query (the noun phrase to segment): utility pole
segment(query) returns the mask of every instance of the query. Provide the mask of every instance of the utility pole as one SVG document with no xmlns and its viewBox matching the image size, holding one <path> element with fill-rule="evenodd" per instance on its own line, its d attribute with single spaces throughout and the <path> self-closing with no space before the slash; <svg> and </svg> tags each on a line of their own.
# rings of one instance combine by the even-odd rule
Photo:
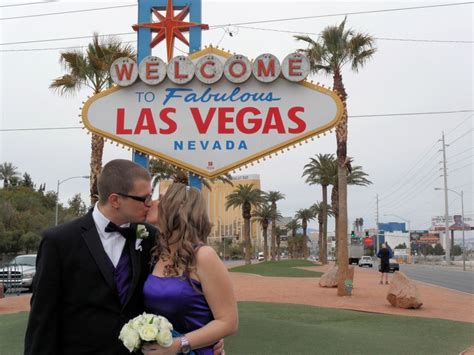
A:
<svg viewBox="0 0 474 355">
<path fill-rule="evenodd" d="M 464 212 L 463 193 L 462 189 L 461 192 L 461 199 L 462 217 L 462 249 L 463 267 L 463 271 L 466 271 L 466 267 L 465 263 L 466 259 L 465 248 L 465 231 Z"/>
<path fill-rule="evenodd" d="M 374 252 L 375 250 L 375 256 L 377 255 L 379 246 L 379 201 L 378 194 L 376 194 L 376 238 Z"/>
<path fill-rule="evenodd" d="M 443 168 L 444 184 L 445 206 L 445 247 L 446 263 L 450 263 L 451 259 L 450 254 L 450 248 L 451 246 L 449 238 L 449 221 L 448 198 L 448 188 L 447 175 L 446 148 L 444 132 L 442 132 L 442 140 L 443 162 Z"/>
</svg>

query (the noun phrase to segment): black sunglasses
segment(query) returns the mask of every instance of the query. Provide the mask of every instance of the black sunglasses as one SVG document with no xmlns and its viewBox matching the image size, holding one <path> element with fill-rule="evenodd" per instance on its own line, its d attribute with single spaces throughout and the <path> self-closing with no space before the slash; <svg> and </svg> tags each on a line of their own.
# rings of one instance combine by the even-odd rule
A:
<svg viewBox="0 0 474 355">
<path fill-rule="evenodd" d="M 152 194 L 149 194 L 145 196 L 137 196 L 125 194 L 117 192 L 115 193 L 123 197 L 127 197 L 132 199 L 143 203 L 147 206 L 151 205 L 152 199 Z"/>
</svg>

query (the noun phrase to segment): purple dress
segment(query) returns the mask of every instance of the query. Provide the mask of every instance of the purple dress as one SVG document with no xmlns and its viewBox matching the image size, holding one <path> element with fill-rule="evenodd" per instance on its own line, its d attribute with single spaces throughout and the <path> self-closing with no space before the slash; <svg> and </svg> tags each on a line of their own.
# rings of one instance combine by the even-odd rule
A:
<svg viewBox="0 0 474 355">
<path fill-rule="evenodd" d="M 204 326 L 214 319 L 209 306 L 204 296 L 201 292 L 201 285 L 198 281 L 191 279 L 195 287 L 190 284 L 189 279 L 182 276 L 172 277 L 160 277 L 150 274 L 147 279 L 144 285 L 144 298 L 145 308 L 147 312 L 166 317 L 172 323 L 174 330 L 182 334 L 188 333 Z M 213 346 L 192 350 L 198 355 L 213 355 Z"/>
</svg>

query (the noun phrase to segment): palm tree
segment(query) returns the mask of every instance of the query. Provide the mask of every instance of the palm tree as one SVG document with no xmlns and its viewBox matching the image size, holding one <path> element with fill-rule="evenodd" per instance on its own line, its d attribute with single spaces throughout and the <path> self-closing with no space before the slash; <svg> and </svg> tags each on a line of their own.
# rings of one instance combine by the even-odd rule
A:
<svg viewBox="0 0 474 355">
<path fill-rule="evenodd" d="M 158 183 L 163 180 L 173 180 L 173 182 L 180 182 L 186 184 L 188 184 L 189 171 L 181 170 L 172 165 L 165 162 L 161 160 L 153 159 L 149 163 L 149 171 L 152 177 L 152 186 L 154 190 Z M 216 181 L 220 181 L 229 185 L 233 186 L 232 178 L 232 174 L 225 173 L 215 178 L 209 179 L 202 177 L 200 177 L 202 184 L 210 190 L 212 190 L 211 185 L 213 183 Z"/>
<path fill-rule="evenodd" d="M 319 250 L 319 258 L 324 264 L 325 259 L 327 264 L 327 239 L 324 238 L 324 232 L 323 234 L 324 226 L 323 228 L 324 222 L 324 215 L 328 216 L 333 216 L 332 210 L 330 205 L 328 205 L 323 202 L 317 202 L 311 206 L 311 208 L 318 220 L 318 224 L 319 236 L 318 240 Z"/>
<path fill-rule="evenodd" d="M 275 261 L 276 251 L 276 222 L 277 218 L 276 215 L 277 207 L 276 202 L 280 200 L 285 199 L 285 195 L 278 191 L 269 191 L 265 193 L 264 192 L 265 198 L 270 204 L 271 202 L 271 207 L 274 214 L 274 216 L 272 219 L 272 228 L 271 249 L 271 259 Z"/>
<path fill-rule="evenodd" d="M 60 53 L 60 61 L 64 66 L 67 72 L 66 74 L 56 79 L 50 84 L 50 88 L 56 90 L 61 95 L 70 95 L 74 94 L 84 87 L 88 87 L 92 90 L 94 95 L 112 86 L 113 82 L 109 73 L 109 69 L 113 61 L 121 57 L 127 57 L 135 59 L 135 54 L 133 48 L 129 45 L 124 45 L 118 40 L 110 37 L 100 41 L 98 33 L 94 33 L 92 43 L 90 43 L 85 51 L 75 50 Z M 96 203 L 98 194 L 97 185 L 97 180 L 102 168 L 102 158 L 104 145 L 104 141 L 103 137 L 92 133 L 91 142 L 90 182 L 91 204 Z"/>
<path fill-rule="evenodd" d="M 340 296 L 348 295 L 344 285 L 344 280 L 348 279 L 348 266 L 346 261 L 348 256 L 347 246 L 345 242 L 347 238 L 348 221 L 347 212 L 347 174 L 350 169 L 350 161 L 347 157 L 347 109 L 346 102 L 347 96 L 342 77 L 342 69 L 345 64 L 350 63 L 352 71 L 357 72 L 370 59 L 376 51 L 374 38 L 368 34 L 358 33 L 351 29 L 345 29 L 346 18 L 337 26 L 328 26 L 322 31 L 318 41 L 313 40 L 307 36 L 296 36 L 297 39 L 308 43 L 309 48 L 300 50 L 308 56 L 311 68 L 314 73 L 322 71 L 333 76 L 333 88 L 339 95 L 343 103 L 344 109 L 341 121 L 336 128 L 338 172 L 339 211 L 337 240 L 341 246 L 338 250 L 339 269 L 338 292 Z"/>
<path fill-rule="evenodd" d="M 294 243 L 296 239 L 296 235 L 297 231 L 301 226 L 297 219 L 293 219 L 285 225 L 286 228 L 291 231 L 291 238 L 292 242 L 288 241 L 289 249 L 289 253 L 292 259 L 293 257 L 294 259 L 295 253 L 296 251 L 294 247 Z M 289 246 L 291 245 L 292 247 Z"/>
<path fill-rule="evenodd" d="M 268 242 L 267 233 L 269 222 L 275 218 L 275 213 L 270 205 L 266 204 L 261 204 L 263 205 L 258 206 L 256 210 L 252 214 L 253 218 L 261 224 L 264 241 L 264 260 L 267 261 L 268 259 Z M 281 214 L 277 210 L 276 214 L 276 218 L 281 218 Z"/>
<path fill-rule="evenodd" d="M 295 219 L 300 220 L 301 220 L 301 223 L 303 231 L 303 256 L 305 259 L 309 257 L 309 250 L 307 244 L 308 240 L 307 231 L 307 226 L 309 221 L 315 218 L 315 214 L 311 208 L 304 208 L 306 209 L 301 209 L 297 211 L 295 215 Z"/>
<path fill-rule="evenodd" d="M 17 167 L 13 165 L 14 164 L 8 162 L 4 162 L 4 163 L 0 165 L 0 179 L 2 179 L 3 180 L 4 188 L 8 187 L 12 182 L 13 180 L 18 179 L 20 175 L 18 171 L 17 172 Z"/>
<path fill-rule="evenodd" d="M 245 254 L 245 264 L 251 264 L 251 251 L 250 228 L 250 222 L 252 206 L 257 207 L 263 203 L 264 203 L 264 199 L 262 195 L 262 191 L 250 184 L 239 184 L 233 192 L 226 196 L 226 210 L 232 207 L 242 207 L 242 214 L 244 221 L 243 231 Z"/>
<path fill-rule="evenodd" d="M 337 165 L 335 165 L 336 160 L 333 154 L 317 154 L 315 158 L 310 158 L 310 162 L 304 166 L 303 176 L 306 176 L 306 182 L 311 185 L 316 184 L 321 185 L 322 189 L 322 195 L 323 199 L 322 204 L 323 209 L 322 214 L 323 221 L 322 236 L 321 244 L 322 249 L 320 253 L 321 258 L 320 259 L 323 264 L 327 264 L 327 220 L 328 216 L 327 205 L 327 187 L 330 185 L 334 175 L 334 165 L 337 173 Z"/>
<path fill-rule="evenodd" d="M 280 260 L 281 256 L 280 248 L 281 240 L 281 235 L 286 235 L 288 231 L 287 230 L 286 228 L 283 228 L 279 226 L 277 226 L 276 229 L 276 253 L 278 257 L 278 260 Z M 281 214 L 280 214 L 278 218 L 282 218 Z"/>
</svg>

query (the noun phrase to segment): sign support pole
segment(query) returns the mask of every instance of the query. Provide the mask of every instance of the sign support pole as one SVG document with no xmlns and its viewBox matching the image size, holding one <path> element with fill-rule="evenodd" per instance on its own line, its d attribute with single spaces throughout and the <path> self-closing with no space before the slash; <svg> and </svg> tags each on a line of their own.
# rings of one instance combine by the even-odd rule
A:
<svg viewBox="0 0 474 355">
<path fill-rule="evenodd" d="M 137 34 L 137 64 L 139 65 L 143 59 L 151 54 L 151 32 L 149 28 L 139 28 Z M 151 8 L 166 9 L 167 0 L 138 0 L 138 23 L 145 23 L 151 21 Z M 177 8 L 189 5 L 189 16 L 191 22 L 201 23 L 201 0 L 174 0 L 173 5 Z M 201 27 L 194 27 L 189 29 L 190 37 L 189 53 L 192 53 L 201 49 Z M 144 155 L 137 151 L 133 151 L 132 160 L 138 164 L 148 169 L 148 158 Z M 189 185 L 201 190 L 202 186 L 201 178 L 193 174 L 189 174 Z"/>
</svg>

